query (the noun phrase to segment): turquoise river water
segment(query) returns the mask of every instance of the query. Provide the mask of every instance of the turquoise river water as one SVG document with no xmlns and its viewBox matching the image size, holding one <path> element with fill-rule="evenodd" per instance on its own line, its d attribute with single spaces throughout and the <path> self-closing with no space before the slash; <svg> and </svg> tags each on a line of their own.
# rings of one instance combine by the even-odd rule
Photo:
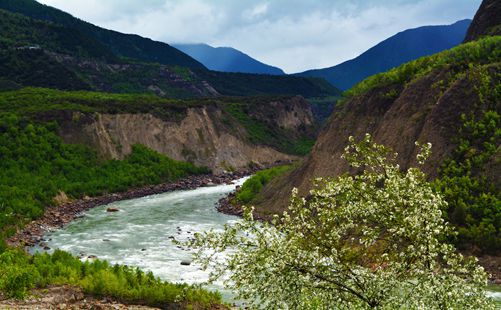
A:
<svg viewBox="0 0 501 310">
<path fill-rule="evenodd" d="M 151 271 L 161 279 L 173 282 L 200 283 L 207 280 L 208 273 L 203 271 L 195 263 L 188 266 L 180 265 L 182 260 L 191 260 L 190 250 L 178 248 L 169 237 L 174 237 L 179 240 L 185 240 L 195 233 L 211 229 L 222 229 L 225 224 L 240 220 L 236 217 L 223 214 L 216 211 L 215 206 L 218 200 L 233 190 L 244 182 L 245 178 L 236 181 L 230 185 L 223 185 L 171 192 L 116 202 L 111 204 L 94 208 L 62 229 L 47 233 L 44 237 L 48 246 L 52 249 L 58 248 L 80 256 L 84 259 L 92 255 L 110 262 L 135 266 Z M 227 301 L 231 301 L 231 293 L 223 289 L 219 282 L 208 288 L 220 290 Z M 488 294 L 501 303 L 501 290 L 499 286 L 491 288 Z M 118 208 L 119 212 L 105 212 L 108 207 Z M 32 251 L 41 251 L 38 246 Z"/>
</svg>

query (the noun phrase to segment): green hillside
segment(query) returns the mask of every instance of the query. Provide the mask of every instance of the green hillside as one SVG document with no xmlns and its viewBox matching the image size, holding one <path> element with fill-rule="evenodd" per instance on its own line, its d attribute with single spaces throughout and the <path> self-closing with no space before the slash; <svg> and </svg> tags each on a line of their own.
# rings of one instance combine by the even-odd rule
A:
<svg viewBox="0 0 501 310">
<path fill-rule="evenodd" d="M 282 75 L 249 74 L 241 73 L 222 72 L 197 70 L 196 72 L 199 77 L 204 80 L 210 81 L 211 85 L 223 95 L 232 96 L 251 96 L 267 94 L 272 95 L 292 95 L 299 94 L 307 98 L 315 97 L 336 96 L 341 95 L 341 91 L 323 79 L 317 78 L 311 78 Z"/>
<path fill-rule="evenodd" d="M 62 91 L 50 89 L 34 88 L 26 88 L 18 90 L 0 92 L 0 114 L 9 113 L 30 121 L 46 122 L 51 121 L 63 121 L 68 112 L 122 114 L 148 113 L 167 121 L 178 121 L 187 115 L 187 108 L 210 106 L 222 110 L 221 122 L 230 127 L 237 123 L 246 129 L 246 139 L 255 144 L 269 146 L 285 153 L 297 155 L 305 155 L 311 148 L 315 134 L 315 127 L 305 128 L 299 133 L 284 129 L 278 126 L 273 119 L 277 111 L 269 103 L 275 101 L 286 100 L 290 97 L 275 96 L 237 97 L 224 97 L 186 100 L 167 99 L 147 94 L 119 94 L 83 91 Z"/>
<path fill-rule="evenodd" d="M 94 26 L 56 9 L 28 0 L 15 1 L 1 0 L 0 8 L 0 78 L 23 86 L 46 87 L 68 90 L 90 90 L 121 93 L 154 93 L 162 97 L 179 98 L 190 98 L 222 95 L 229 96 L 282 95 L 301 95 L 305 97 L 314 97 L 337 96 L 341 92 L 323 80 L 289 76 L 281 76 L 229 73 L 209 71 L 188 56 L 165 44 L 136 36 L 123 34 Z"/>
<path fill-rule="evenodd" d="M 47 21 L 61 25 L 74 31 L 75 30 L 92 38 L 99 42 L 113 52 L 117 56 L 143 61 L 194 68 L 204 68 L 204 66 L 192 58 L 167 44 L 155 41 L 135 35 L 124 34 L 98 27 L 74 17 L 69 14 L 54 8 L 39 3 L 33 0 L 0 0 L 0 8 L 27 16 L 35 19 Z"/>
</svg>

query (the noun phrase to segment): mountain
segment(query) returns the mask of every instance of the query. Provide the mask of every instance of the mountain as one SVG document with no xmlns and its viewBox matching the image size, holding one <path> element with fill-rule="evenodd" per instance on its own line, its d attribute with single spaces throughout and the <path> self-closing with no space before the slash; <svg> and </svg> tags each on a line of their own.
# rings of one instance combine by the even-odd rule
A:
<svg viewBox="0 0 501 310">
<path fill-rule="evenodd" d="M 357 83 L 370 76 L 385 71 L 409 61 L 445 50 L 460 44 L 463 40 L 471 20 L 461 20 L 451 25 L 441 26 L 426 26 L 413 29 L 409 29 L 399 33 L 381 42 L 354 59 L 347 61 L 335 66 L 323 69 L 310 70 L 296 74 L 300 76 L 307 76 L 324 78 L 332 84 L 343 90 L 347 90 Z"/>
<path fill-rule="evenodd" d="M 501 6 L 497 0 L 490 0 L 482 2 L 481 6 L 475 15 L 474 19 L 471 25 L 468 30 L 465 40 L 467 42 L 478 39 L 481 36 L 490 35 L 492 36 L 497 35 L 501 35 Z"/>
<path fill-rule="evenodd" d="M 196 61 L 188 62 L 191 58 L 174 48 L 160 42 L 152 43 L 151 48 L 142 52 L 140 47 L 134 47 L 135 55 L 128 54 L 127 49 L 123 50 L 122 45 L 133 39 L 142 44 L 151 40 L 105 30 L 79 20 L 61 11 L 39 4 L 34 1 L 22 0 L 15 2 L 8 0 L 0 0 L 0 89 L 12 89 L 13 85 L 43 87 L 67 90 L 89 90 L 122 93 L 154 93 L 162 97 L 187 98 L 226 95 L 230 96 L 267 95 L 301 95 L 305 97 L 339 96 L 340 91 L 322 79 L 290 76 L 217 72 L 208 70 Z M 1 9 L 6 6 L 17 12 L 28 12 L 29 16 Z M 161 59 L 155 58 L 157 53 L 166 57 Z M 184 55 L 181 60 L 175 57 L 179 54 Z M 123 57 L 127 55 L 137 58 Z M 39 19 L 30 16 L 44 18 Z"/>
<path fill-rule="evenodd" d="M 84 34 L 96 40 L 106 47 L 116 55 L 122 57 L 148 62 L 154 62 L 166 65 L 174 65 L 192 68 L 205 68 L 202 64 L 177 49 L 172 47 L 168 44 L 156 41 L 136 35 L 122 33 L 102 28 L 76 18 L 67 13 L 52 7 L 41 4 L 33 0 L 0 0 L 0 8 L 12 12 L 21 14 L 37 20 L 41 20 L 51 22 L 75 31 L 80 35 Z"/>
<path fill-rule="evenodd" d="M 414 141 L 433 144 L 431 156 L 422 168 L 431 179 L 435 179 L 449 206 L 445 216 L 457 228 L 459 235 L 455 241 L 460 249 L 494 254 L 501 249 L 501 211 L 499 207 L 501 199 L 501 166 L 499 160 L 499 153 L 501 142 L 501 78 L 501 36 L 489 36 L 485 33 L 477 34 L 478 40 L 462 44 L 450 50 L 415 60 L 383 73 L 369 77 L 348 91 L 344 102 L 337 105 L 327 124 L 323 128 L 310 154 L 299 167 L 269 183 L 252 203 L 256 206 L 256 212 L 261 215 L 280 213 L 286 209 L 293 188 L 298 188 L 300 195 L 306 196 L 313 185 L 313 180 L 319 177 L 334 177 L 346 173 L 355 173 L 341 157 L 351 135 L 359 142 L 367 132 L 371 134 L 376 142 L 389 147 L 399 154 L 398 163 L 402 169 L 417 166 L 416 155 L 419 148 Z M 500 1 L 484 1 L 494 3 L 498 9 L 501 5 Z M 501 25 L 496 19 L 491 25 Z M 484 11 L 476 16 L 486 16 Z"/>
<path fill-rule="evenodd" d="M 274 67 L 263 63 L 236 49 L 228 47 L 213 47 L 206 44 L 171 44 L 176 48 L 189 55 L 204 65 L 211 70 L 227 72 L 253 73 L 258 74 L 264 74 L 281 75 L 285 74 L 280 68 Z"/>
</svg>

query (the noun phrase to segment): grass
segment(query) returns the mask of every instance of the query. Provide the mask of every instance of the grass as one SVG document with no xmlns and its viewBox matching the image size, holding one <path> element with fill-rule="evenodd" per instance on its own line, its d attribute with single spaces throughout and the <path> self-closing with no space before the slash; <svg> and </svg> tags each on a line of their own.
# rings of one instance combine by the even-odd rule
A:
<svg viewBox="0 0 501 310">
<path fill-rule="evenodd" d="M 230 103 L 225 105 L 223 108 L 245 128 L 249 139 L 251 143 L 271 146 L 284 153 L 302 156 L 307 155 L 311 150 L 315 142 L 312 134 L 306 134 L 298 135 L 290 130 L 285 129 L 275 125 L 270 126 L 270 122 L 263 121 L 268 118 L 273 124 L 274 116 L 267 115 L 260 120 L 256 115 L 276 112 L 277 111 L 266 111 L 274 108 L 272 107 L 257 106 L 246 104 Z M 249 112 L 245 110 L 260 109 L 257 113 Z"/>
<path fill-rule="evenodd" d="M 269 183 L 273 179 L 293 169 L 295 167 L 292 165 L 284 165 L 282 166 L 278 166 L 268 169 L 259 171 L 249 179 L 245 181 L 241 188 L 237 193 L 235 198 L 237 203 L 246 204 L 252 202 L 261 191 L 265 185 Z"/>
</svg>

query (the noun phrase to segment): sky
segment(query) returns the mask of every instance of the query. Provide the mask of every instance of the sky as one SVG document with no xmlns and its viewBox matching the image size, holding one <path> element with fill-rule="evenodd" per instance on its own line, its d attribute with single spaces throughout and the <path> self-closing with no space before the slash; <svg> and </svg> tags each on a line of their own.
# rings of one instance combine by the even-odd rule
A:
<svg viewBox="0 0 501 310">
<path fill-rule="evenodd" d="M 482 0 L 37 0 L 40 2 L 61 9 L 79 18 L 105 28 L 127 33 L 133 33 L 167 43 L 206 43 L 213 46 L 226 46 L 233 47 L 261 61 L 281 68 L 288 73 L 301 72 L 309 69 L 329 67 L 353 58 L 385 39 L 403 30 L 426 25 L 443 25 L 467 18 L 472 19 Z"/>
</svg>

